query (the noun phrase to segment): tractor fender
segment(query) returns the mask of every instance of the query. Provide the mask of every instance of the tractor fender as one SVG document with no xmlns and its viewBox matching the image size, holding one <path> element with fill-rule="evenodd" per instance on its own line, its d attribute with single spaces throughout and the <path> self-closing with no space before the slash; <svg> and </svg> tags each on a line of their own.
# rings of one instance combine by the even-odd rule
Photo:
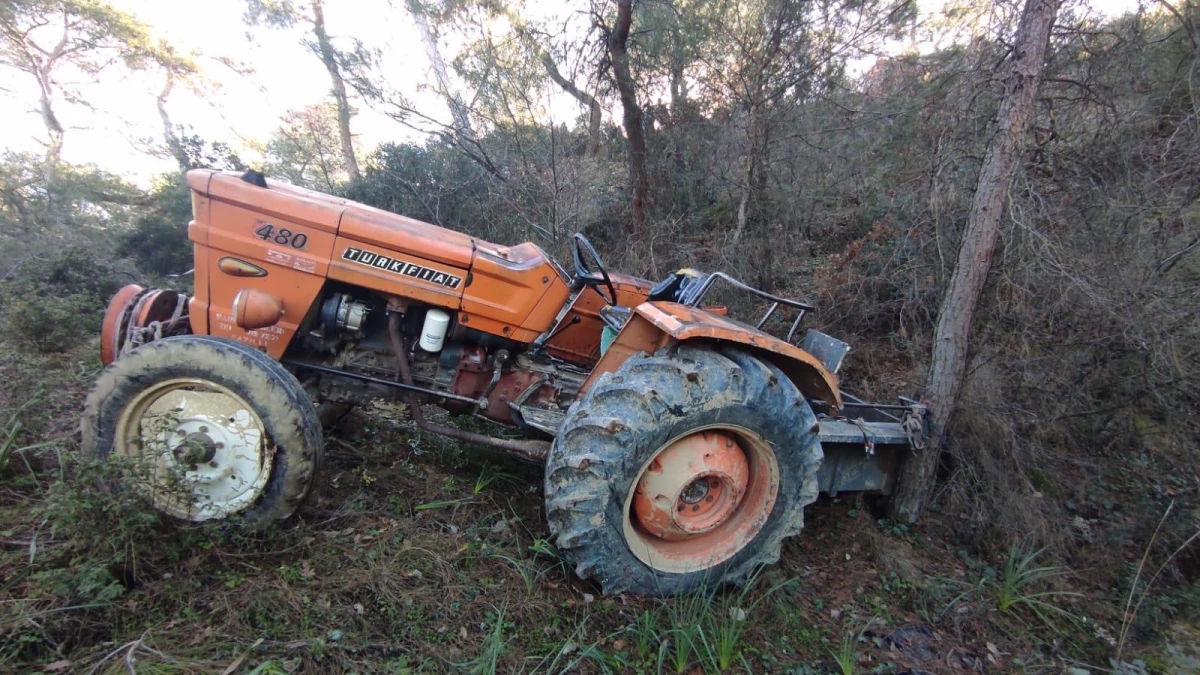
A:
<svg viewBox="0 0 1200 675">
<path fill-rule="evenodd" d="M 677 342 L 699 341 L 739 345 L 780 368 L 806 397 L 824 401 L 837 410 L 843 407 L 837 378 L 815 357 L 804 350 L 754 328 L 700 309 L 677 303 L 654 301 L 640 304 L 633 311 Z"/>
</svg>

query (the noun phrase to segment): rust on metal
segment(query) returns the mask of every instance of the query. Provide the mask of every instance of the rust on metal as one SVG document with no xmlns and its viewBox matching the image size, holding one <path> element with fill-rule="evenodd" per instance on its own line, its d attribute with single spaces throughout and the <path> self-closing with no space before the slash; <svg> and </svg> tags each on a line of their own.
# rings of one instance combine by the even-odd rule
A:
<svg viewBox="0 0 1200 675">
<path fill-rule="evenodd" d="M 750 347 L 780 368 L 808 396 L 824 401 L 839 410 L 842 402 L 836 378 L 818 359 L 801 349 L 759 330 L 705 310 L 671 302 L 647 302 L 636 306 L 635 312 L 679 342 L 695 339 L 736 343 Z"/>
<path fill-rule="evenodd" d="M 131 284 L 119 290 L 110 301 L 102 323 L 101 350 L 101 362 L 106 366 L 112 363 L 119 354 L 124 333 L 124 326 L 127 322 L 135 301 L 145 290 L 142 286 Z"/>
<path fill-rule="evenodd" d="M 670 445 L 653 459 L 635 490 L 634 505 L 639 523 L 648 533 L 668 541 L 677 541 L 712 530 L 726 520 L 738 505 L 748 486 L 749 469 L 745 453 L 731 435 L 716 431 L 706 431 L 690 435 Z"/>
<path fill-rule="evenodd" d="M 774 507 L 779 487 L 779 468 L 771 444 L 747 429 L 717 425 L 696 431 L 668 443 L 649 460 L 632 487 L 626 502 L 624 529 L 629 548 L 639 559 L 657 569 L 669 572 L 689 572 L 707 568 L 730 558 L 752 541 L 764 525 Z"/>
<path fill-rule="evenodd" d="M 463 441 L 498 447 L 529 461 L 544 463 L 551 447 L 549 442 L 536 440 L 522 440 L 498 438 L 432 423 L 425 419 L 420 406 L 421 402 L 418 394 L 410 390 L 409 397 L 410 413 L 417 426 L 426 431 Z M 414 387 L 411 371 L 407 357 L 407 350 L 400 329 L 401 318 L 399 314 L 392 314 L 389 318 L 388 332 L 401 380 L 407 387 Z"/>
</svg>

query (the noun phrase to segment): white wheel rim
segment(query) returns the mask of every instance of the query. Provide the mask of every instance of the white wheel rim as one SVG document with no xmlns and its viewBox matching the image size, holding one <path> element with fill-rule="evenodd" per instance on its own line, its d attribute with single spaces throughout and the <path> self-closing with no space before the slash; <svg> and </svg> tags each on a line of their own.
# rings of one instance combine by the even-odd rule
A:
<svg viewBox="0 0 1200 675">
<path fill-rule="evenodd" d="M 179 378 L 158 383 L 140 392 L 121 412 L 116 431 L 114 453 L 135 461 L 155 508 L 172 517 L 192 521 L 202 521 L 230 516 L 246 509 L 259 499 L 269 479 L 274 454 L 261 419 L 243 399 L 226 387 L 199 378 Z"/>
</svg>

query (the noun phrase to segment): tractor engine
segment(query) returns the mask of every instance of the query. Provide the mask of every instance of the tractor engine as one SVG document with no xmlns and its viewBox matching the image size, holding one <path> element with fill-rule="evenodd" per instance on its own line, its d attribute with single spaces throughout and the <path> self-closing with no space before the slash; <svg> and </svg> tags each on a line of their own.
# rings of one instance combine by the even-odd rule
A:
<svg viewBox="0 0 1200 675">
<path fill-rule="evenodd" d="M 538 424 L 540 410 L 557 418 L 573 402 L 588 373 L 583 369 L 536 353 L 526 345 L 472 329 L 457 323 L 447 310 L 395 296 L 388 297 L 352 287 L 335 286 L 325 291 L 302 323 L 295 342 L 282 360 L 323 400 L 361 405 L 376 400 L 392 401 L 405 391 L 417 393 L 423 402 L 437 403 L 454 414 L 467 414 L 552 435 L 550 426 Z M 412 383 L 405 382 L 405 364 Z"/>
</svg>

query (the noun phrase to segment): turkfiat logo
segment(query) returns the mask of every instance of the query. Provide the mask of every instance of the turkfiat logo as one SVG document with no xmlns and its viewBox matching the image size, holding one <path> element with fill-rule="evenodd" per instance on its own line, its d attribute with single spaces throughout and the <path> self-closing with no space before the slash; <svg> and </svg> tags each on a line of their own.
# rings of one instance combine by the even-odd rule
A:
<svg viewBox="0 0 1200 675">
<path fill-rule="evenodd" d="M 351 247 L 343 251 L 343 259 L 366 266 L 440 285 L 453 289 L 457 288 L 462 283 L 462 278 L 402 260 Z"/>
</svg>

